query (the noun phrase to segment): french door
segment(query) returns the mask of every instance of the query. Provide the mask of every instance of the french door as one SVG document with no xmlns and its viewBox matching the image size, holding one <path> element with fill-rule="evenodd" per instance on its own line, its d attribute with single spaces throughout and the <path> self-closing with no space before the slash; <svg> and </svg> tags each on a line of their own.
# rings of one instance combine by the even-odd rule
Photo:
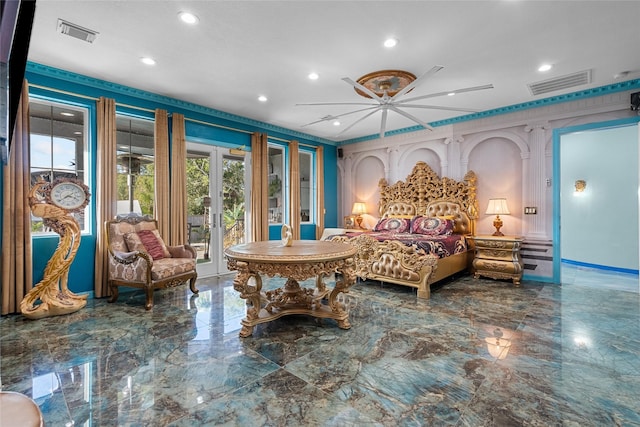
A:
<svg viewBox="0 0 640 427">
<path fill-rule="evenodd" d="M 224 249 L 232 245 L 245 243 L 249 232 L 248 216 L 250 172 L 248 165 L 248 155 L 231 155 L 228 148 L 211 145 L 187 143 L 187 215 L 189 242 L 197 251 L 197 269 L 199 277 L 204 277 L 224 274 L 229 272 L 224 257 Z"/>
</svg>

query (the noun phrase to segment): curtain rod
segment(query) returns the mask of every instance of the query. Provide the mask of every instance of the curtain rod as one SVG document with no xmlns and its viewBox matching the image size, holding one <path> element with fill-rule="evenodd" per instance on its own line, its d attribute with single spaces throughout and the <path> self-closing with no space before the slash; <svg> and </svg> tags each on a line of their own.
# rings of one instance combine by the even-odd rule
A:
<svg viewBox="0 0 640 427">
<path fill-rule="evenodd" d="M 267 135 L 269 139 L 277 141 L 289 143 L 290 142 L 294 140 L 291 140 L 275 137 Z M 316 148 L 318 147 L 316 146 L 303 143 L 302 143 L 298 141 L 298 145 L 303 147 Z"/>
<path fill-rule="evenodd" d="M 67 91 L 30 83 L 27 84 L 32 87 L 45 90 L 54 92 L 68 95 L 81 98 L 86 99 L 97 101 L 99 98 L 89 96 Z M 134 109 L 147 112 L 155 113 L 155 110 L 136 106 L 116 102 L 116 106 Z"/>
<path fill-rule="evenodd" d="M 211 123 L 195 119 L 193 119 L 185 117 L 185 121 L 188 121 L 205 125 L 219 128 L 238 132 L 247 134 L 251 134 L 254 132 L 250 131 L 244 130 L 225 126 Z"/>
</svg>

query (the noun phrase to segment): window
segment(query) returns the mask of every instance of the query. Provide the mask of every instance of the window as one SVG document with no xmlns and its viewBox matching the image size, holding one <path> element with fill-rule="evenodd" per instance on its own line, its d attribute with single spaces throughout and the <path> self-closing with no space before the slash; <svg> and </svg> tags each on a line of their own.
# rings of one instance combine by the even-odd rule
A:
<svg viewBox="0 0 640 427">
<path fill-rule="evenodd" d="M 300 214 L 302 223 L 306 223 L 315 222 L 315 190 L 314 185 L 315 181 L 314 176 L 313 161 L 313 157 L 312 153 L 300 150 L 299 155 L 300 187 L 300 197 L 301 207 Z"/>
<path fill-rule="evenodd" d="M 31 186 L 40 178 L 52 183 L 56 178 L 69 178 L 80 179 L 89 187 L 88 155 L 86 140 L 86 122 L 87 110 L 79 107 L 53 103 L 45 101 L 32 99 L 29 104 L 30 112 L 30 146 L 31 168 Z M 81 213 L 73 213 L 83 232 L 88 232 L 89 220 L 89 206 Z M 32 233 L 36 234 L 50 232 L 43 224 L 42 218 L 32 217 Z"/>
<path fill-rule="evenodd" d="M 286 210 L 284 204 L 285 200 L 284 195 L 285 163 L 284 148 L 279 146 L 268 145 L 268 161 L 269 165 L 268 188 L 269 224 L 280 224 L 286 222 L 285 214 Z"/>
<path fill-rule="evenodd" d="M 125 116 L 117 116 L 116 120 L 117 134 L 117 194 L 118 198 L 117 209 L 117 214 L 133 212 L 154 216 L 154 122 Z"/>
</svg>

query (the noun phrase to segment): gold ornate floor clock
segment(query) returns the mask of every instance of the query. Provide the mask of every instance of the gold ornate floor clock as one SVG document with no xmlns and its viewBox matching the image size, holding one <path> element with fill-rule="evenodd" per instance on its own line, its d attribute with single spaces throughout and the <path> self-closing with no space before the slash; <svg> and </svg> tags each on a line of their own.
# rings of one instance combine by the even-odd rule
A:
<svg viewBox="0 0 640 427">
<path fill-rule="evenodd" d="M 89 201 L 90 195 L 88 187 L 81 180 L 66 178 L 60 178 L 51 183 L 45 181 L 41 179 L 31 188 L 29 195 L 29 202 L 31 210 L 35 216 L 42 218 L 44 225 L 60 235 L 60 241 L 54 253 L 46 266 L 43 279 L 25 296 L 20 305 L 22 314 L 27 318 L 36 319 L 72 313 L 81 309 L 86 305 L 87 295 L 76 295 L 68 289 L 68 273 L 79 247 L 81 235 L 79 224 L 72 214 L 84 211 Z"/>
</svg>

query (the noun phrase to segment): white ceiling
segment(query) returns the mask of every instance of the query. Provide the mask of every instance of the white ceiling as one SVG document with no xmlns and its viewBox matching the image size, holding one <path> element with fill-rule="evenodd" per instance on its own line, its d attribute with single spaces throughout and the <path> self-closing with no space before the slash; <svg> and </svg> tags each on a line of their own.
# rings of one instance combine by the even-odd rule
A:
<svg viewBox="0 0 640 427">
<path fill-rule="evenodd" d="M 364 102 L 342 78 L 356 79 L 375 70 L 402 69 L 418 76 L 438 64 L 445 67 L 410 93 L 416 96 L 493 83 L 494 89 L 433 98 L 417 103 L 486 110 L 640 78 L 640 1 L 214 1 L 78 1 L 38 0 L 29 54 L 30 61 L 189 102 L 301 132 L 338 141 L 379 133 L 382 113 L 377 113 L 340 135 L 340 131 L 366 113 L 344 116 L 340 128 L 328 121 L 302 127 L 329 115 L 336 115 L 357 109 L 352 106 L 295 106 L 299 103 L 322 102 Z M 592 69 L 592 83 L 533 97 L 527 84 Z M 92 44 L 56 32 L 58 18 L 99 32 Z M 467 114 L 460 112 L 413 108 L 410 112 L 427 123 Z M 390 111 L 386 130 L 416 126 L 413 122 Z M 190 27 L 178 20 L 178 11 L 190 11 L 199 17 L 198 25 Z M 383 48 L 382 42 L 391 35 L 400 40 L 394 49 Z M 152 56 L 158 63 L 152 67 L 140 63 L 141 56 Z M 536 70 L 545 61 L 555 66 L 545 74 Z M 312 71 L 321 77 L 313 82 L 306 77 Z M 257 102 L 260 94 L 268 96 L 268 103 Z M 613 76 L 628 71 L 626 77 Z"/>
</svg>

